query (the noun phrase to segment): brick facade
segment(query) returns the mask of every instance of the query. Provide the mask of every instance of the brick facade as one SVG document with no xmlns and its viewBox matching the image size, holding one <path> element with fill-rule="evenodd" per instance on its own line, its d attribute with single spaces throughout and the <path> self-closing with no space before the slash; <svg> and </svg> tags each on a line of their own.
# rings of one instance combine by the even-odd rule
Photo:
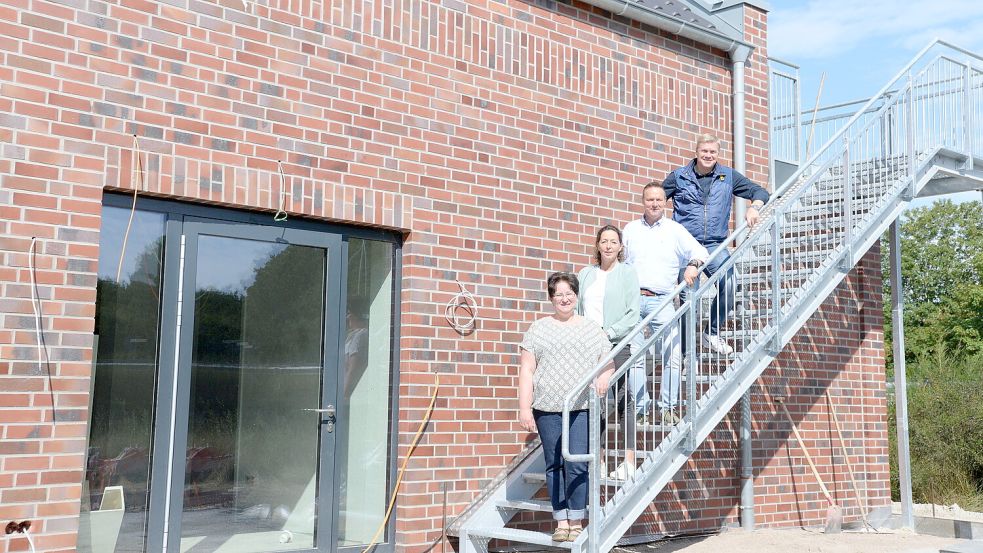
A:
<svg viewBox="0 0 983 553">
<path fill-rule="evenodd" d="M 555 270 L 575 270 L 588 262 L 594 230 L 609 221 L 622 225 L 636 215 L 638 187 L 690 158 L 694 136 L 710 131 L 724 138 L 722 162 L 731 160 L 731 65 L 727 54 L 574 2 L 502 0 L 355 0 L 75 1 L 11 0 L 0 6 L 0 449 L 0 521 L 32 519 L 39 551 L 69 551 L 75 544 L 83 473 L 102 193 L 136 188 L 134 133 L 148 169 L 142 192 L 147 195 L 274 213 L 282 195 L 293 215 L 404 231 L 399 406 L 400 459 L 425 412 L 436 371 L 442 378 L 436 412 L 406 474 L 395 514 L 398 543 L 404 551 L 424 551 L 440 539 L 442 515 L 453 516 L 520 450 L 526 438 L 516 424 L 516 345 L 528 324 L 543 312 L 545 275 Z M 756 487 L 761 525 L 818 524 L 825 506 L 766 393 L 783 377 L 791 390 L 789 404 L 827 473 L 836 475 L 838 498 L 850 488 L 830 450 L 822 389 L 830 382 L 852 445 L 870 482 L 872 505 L 887 502 L 888 479 L 879 272 L 874 251 L 852 274 L 780 359 L 781 377 L 769 371 L 755 390 Z M 737 520 L 737 417 L 731 415 L 691 463 L 698 474 L 685 473 L 661 498 L 639 532 L 719 527 Z M 747 69 L 747 176 L 768 182 L 766 15 L 746 7 L 746 40 L 757 46 Z M 457 290 L 456 278 L 478 296 L 480 317 L 477 332 L 462 338 L 444 323 L 443 307 Z M 51 380 L 37 360 L 28 253 L 33 238 Z M 26 549 L 24 539 L 0 539 L 0 552 Z M 276 161 L 282 160 L 286 183 L 282 189 Z"/>
</svg>

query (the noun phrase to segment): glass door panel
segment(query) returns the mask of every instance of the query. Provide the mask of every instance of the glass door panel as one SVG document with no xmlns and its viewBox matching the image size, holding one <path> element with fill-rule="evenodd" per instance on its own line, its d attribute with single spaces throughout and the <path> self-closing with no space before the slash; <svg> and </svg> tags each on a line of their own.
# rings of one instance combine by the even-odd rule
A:
<svg viewBox="0 0 983 553">
<path fill-rule="evenodd" d="M 393 247 L 391 243 L 353 238 L 348 243 L 346 322 L 342 370 L 340 376 L 340 412 L 337 425 L 338 505 L 337 541 L 339 548 L 369 544 L 384 517 L 388 499 L 391 419 L 391 392 Z"/>
<path fill-rule="evenodd" d="M 150 483 L 151 451 L 154 423 L 154 399 L 157 379 L 165 225 L 166 217 L 162 214 L 105 206 L 102 211 L 95 333 L 87 461 L 81 501 L 78 551 L 83 552 L 110 551 L 139 553 L 145 549 Z"/>
<path fill-rule="evenodd" d="M 183 484 L 180 518 L 180 552 L 239 552 L 310 550 L 317 548 L 316 536 L 331 508 L 314 509 L 324 485 L 323 463 L 332 459 L 333 440 L 324 440 L 324 432 L 333 430 L 332 417 L 321 408 L 335 391 L 322 377 L 330 335 L 337 336 L 337 322 L 326 321 L 329 264 L 332 248 L 231 236 L 197 234 L 187 260 L 185 301 L 193 301 L 193 325 L 189 339 L 190 356 L 189 379 L 186 436 L 182 466 L 174 459 L 175 475 L 182 472 Z M 337 358 L 337 342 L 327 358 Z"/>
</svg>

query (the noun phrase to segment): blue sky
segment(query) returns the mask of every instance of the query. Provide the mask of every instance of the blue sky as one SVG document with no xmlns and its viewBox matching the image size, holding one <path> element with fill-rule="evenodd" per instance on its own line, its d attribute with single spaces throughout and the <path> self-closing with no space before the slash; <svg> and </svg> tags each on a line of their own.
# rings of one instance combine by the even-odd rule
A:
<svg viewBox="0 0 983 553">
<path fill-rule="evenodd" d="M 866 98 L 876 93 L 908 63 L 919 51 L 935 38 L 940 38 L 961 47 L 983 53 L 983 0 L 918 0 L 907 2 L 894 0 L 771 0 L 769 17 L 769 54 L 799 66 L 802 86 L 802 105 L 811 109 L 815 103 L 821 75 L 827 73 L 820 101 L 822 105 Z M 974 191 L 955 198 L 962 201 L 980 199 L 980 194 Z"/>
<path fill-rule="evenodd" d="M 769 18 L 769 54 L 799 65 L 803 84 L 803 103 L 814 104 L 821 73 L 827 73 L 822 99 L 823 104 L 865 98 L 875 93 L 890 79 L 920 50 L 936 37 L 941 38 L 962 47 L 983 53 L 983 3 L 979 0 L 944 0 L 903 2 L 894 0 L 772 0 Z"/>
</svg>

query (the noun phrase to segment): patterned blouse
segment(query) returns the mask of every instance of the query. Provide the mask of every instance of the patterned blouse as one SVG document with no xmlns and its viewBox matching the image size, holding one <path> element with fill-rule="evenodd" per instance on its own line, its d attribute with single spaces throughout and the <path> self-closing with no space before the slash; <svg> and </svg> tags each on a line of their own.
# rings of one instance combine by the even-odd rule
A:
<svg viewBox="0 0 983 553">
<path fill-rule="evenodd" d="M 562 412 L 564 398 L 583 377 L 595 369 L 601 357 L 610 351 L 612 346 L 607 336 L 599 324 L 585 317 L 579 316 L 574 320 L 562 323 L 550 316 L 534 321 L 524 336 L 520 347 L 532 353 L 536 359 L 536 367 L 533 373 L 533 408 L 540 411 Z M 589 408 L 587 390 L 575 401 L 572 408 L 579 410 Z"/>
</svg>

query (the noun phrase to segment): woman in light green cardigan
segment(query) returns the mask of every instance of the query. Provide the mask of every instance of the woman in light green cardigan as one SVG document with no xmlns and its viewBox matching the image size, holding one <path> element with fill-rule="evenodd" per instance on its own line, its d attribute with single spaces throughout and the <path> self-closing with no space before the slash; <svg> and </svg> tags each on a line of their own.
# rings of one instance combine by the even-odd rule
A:
<svg viewBox="0 0 983 553">
<path fill-rule="evenodd" d="M 639 285 L 635 269 L 622 263 L 624 256 L 621 231 L 613 225 L 605 225 L 597 232 L 595 244 L 595 263 L 584 268 L 578 274 L 580 286 L 577 309 L 578 313 L 599 323 L 614 346 L 639 322 Z M 627 393 L 627 371 L 618 380 L 614 385 L 618 406 L 613 418 L 615 422 L 624 421 L 625 461 L 609 474 L 612 478 L 625 479 L 631 476 L 635 469 L 635 445 L 636 422 L 634 405 L 627 405 L 632 402 L 632 394 Z M 631 355 L 627 346 L 614 357 L 615 367 L 621 367 Z"/>
</svg>

